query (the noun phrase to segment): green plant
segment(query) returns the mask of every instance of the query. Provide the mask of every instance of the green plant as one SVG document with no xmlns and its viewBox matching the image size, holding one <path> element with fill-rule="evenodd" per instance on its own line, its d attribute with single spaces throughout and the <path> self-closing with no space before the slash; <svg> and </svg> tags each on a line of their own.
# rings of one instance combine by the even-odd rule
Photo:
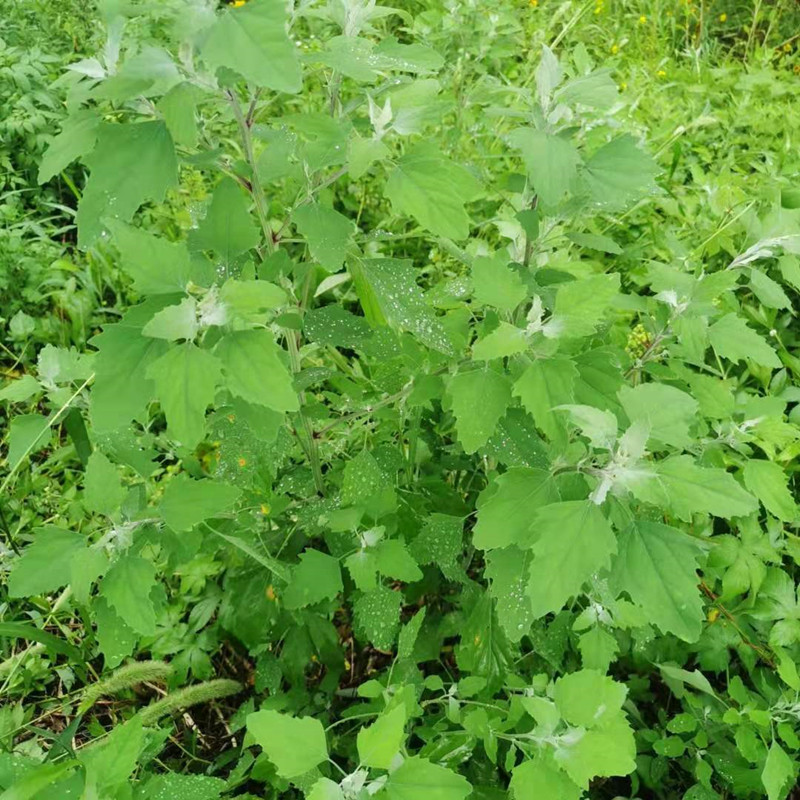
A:
<svg viewBox="0 0 800 800">
<path fill-rule="evenodd" d="M 577 9 L 551 44 L 515 54 L 522 28 L 507 8 L 487 18 L 479 4 L 411 12 L 352 1 L 286 8 L 282 0 L 254 0 L 217 10 L 215 3 L 174 1 L 105 7 L 108 39 L 99 54 L 78 62 L 75 102 L 39 164 L 44 184 L 79 160 L 88 173 L 77 208 L 77 241 L 90 263 L 115 264 L 124 276 L 114 295 L 134 301 L 82 348 L 46 345 L 32 370 L 0 391 L 12 408 L 2 502 L 8 608 L 25 608 L 32 624 L 8 623 L 7 637 L 36 643 L 0 663 L 4 693 L 39 697 L 44 716 L 69 720 L 49 744 L 0 757 L 0 786 L 12 797 L 177 797 L 442 798 L 716 797 L 787 796 L 796 775 L 800 637 L 793 563 L 798 554 L 792 467 L 800 439 L 794 409 L 798 364 L 790 296 L 800 288 L 800 231 L 790 174 L 778 174 L 743 212 L 723 202 L 694 224 L 705 153 L 678 154 L 663 170 L 642 143 L 642 125 L 626 118 L 615 78 L 583 41 L 561 43 L 590 7 Z M 17 730 L 38 721 L 29 703 L 0 715 L 0 741 L 11 752 Z M 735 164 L 720 191 L 736 199 L 753 174 Z M 208 744 L 193 715 L 207 712 L 220 728 L 218 746 Z"/>
</svg>

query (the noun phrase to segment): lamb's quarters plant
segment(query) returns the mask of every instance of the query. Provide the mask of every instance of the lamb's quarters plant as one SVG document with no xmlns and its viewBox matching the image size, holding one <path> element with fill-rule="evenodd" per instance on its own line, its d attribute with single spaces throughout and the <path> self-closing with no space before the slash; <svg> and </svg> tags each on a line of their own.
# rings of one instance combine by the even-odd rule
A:
<svg viewBox="0 0 800 800">
<path fill-rule="evenodd" d="M 800 289 L 800 218 L 789 190 L 723 219 L 715 233 L 690 244 L 653 231 L 650 253 L 628 231 L 648 214 L 651 229 L 684 189 L 673 182 L 678 162 L 655 158 L 611 72 L 581 43 L 566 47 L 561 36 L 516 61 L 501 43 L 518 32 L 500 9 L 486 50 L 468 31 L 448 42 L 441 10 L 412 11 L 353 0 L 310 3 L 173 1 L 102 5 L 108 37 L 99 52 L 71 64 L 63 120 L 39 163 L 40 182 L 77 174 L 76 244 L 90 258 L 120 268 L 131 303 L 114 305 L 86 347 L 43 346 L 33 369 L 0 389 L 10 419 L 2 487 L 5 584 L 0 633 L 9 643 L 0 676 L 8 702 L 0 712 L 0 798 L 130 798 L 307 797 L 311 800 L 624 797 L 784 799 L 794 785 L 798 758 L 800 617 L 794 565 L 800 557 L 792 465 L 800 450 L 794 293 Z M 51 514 L 38 496 L 45 472 L 60 475 L 64 490 Z M 453 12 L 482 30 L 485 15 L 478 5 Z"/>
</svg>

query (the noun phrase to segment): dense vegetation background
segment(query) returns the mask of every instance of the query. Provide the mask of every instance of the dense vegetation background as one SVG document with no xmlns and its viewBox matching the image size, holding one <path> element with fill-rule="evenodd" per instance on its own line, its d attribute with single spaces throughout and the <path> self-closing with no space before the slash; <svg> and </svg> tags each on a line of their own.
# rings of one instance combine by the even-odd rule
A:
<svg viewBox="0 0 800 800">
<path fill-rule="evenodd" d="M 796 581 L 800 555 L 795 477 L 800 441 L 800 336 L 793 309 L 800 287 L 800 8 L 794 0 L 501 0 L 494 3 L 238 0 L 229 6 L 209 0 L 0 0 L 0 417 L 4 456 L 0 478 L 0 800 L 272 798 L 420 800 L 787 797 L 800 765 L 800 609 Z"/>
</svg>

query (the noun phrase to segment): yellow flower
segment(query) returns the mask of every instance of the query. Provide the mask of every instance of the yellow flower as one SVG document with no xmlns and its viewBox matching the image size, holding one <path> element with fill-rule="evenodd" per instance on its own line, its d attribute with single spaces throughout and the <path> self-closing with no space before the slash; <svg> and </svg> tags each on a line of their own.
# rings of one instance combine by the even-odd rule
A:
<svg viewBox="0 0 800 800">
<path fill-rule="evenodd" d="M 246 0 L 234 0 L 231 4 L 232 7 L 237 8 L 242 6 L 246 4 Z"/>
<path fill-rule="evenodd" d="M 719 17 L 719 21 L 722 23 L 726 22 L 727 20 L 727 14 L 725 13 L 721 13 Z"/>
<path fill-rule="evenodd" d="M 783 45 L 783 51 L 789 53 L 787 52 L 791 52 L 793 46 L 789 43 L 787 43 Z"/>
<path fill-rule="evenodd" d="M 793 68 L 793 70 L 794 74 L 799 75 L 800 75 L 800 64 L 795 64 Z"/>
<path fill-rule="evenodd" d="M 610 50 L 612 54 L 617 54 L 619 50 L 619 46 L 617 44 L 613 44 Z"/>
<path fill-rule="evenodd" d="M 621 82 L 619 86 L 619 87 L 621 91 L 625 91 L 627 88 L 627 83 L 625 82 Z"/>
<path fill-rule="evenodd" d="M 529 0 L 529 6 L 533 8 L 539 7 L 538 6 L 538 0 Z"/>
<path fill-rule="evenodd" d="M 656 72 L 657 77 L 662 78 L 666 77 L 667 74 L 665 70 L 661 69 Z"/>
<path fill-rule="evenodd" d="M 246 458 L 240 457 L 237 462 L 239 467 L 242 468 L 246 466 L 247 462 Z"/>
<path fill-rule="evenodd" d="M 647 18 L 645 15 L 641 15 L 638 20 L 640 24 L 644 24 L 647 22 Z"/>
</svg>

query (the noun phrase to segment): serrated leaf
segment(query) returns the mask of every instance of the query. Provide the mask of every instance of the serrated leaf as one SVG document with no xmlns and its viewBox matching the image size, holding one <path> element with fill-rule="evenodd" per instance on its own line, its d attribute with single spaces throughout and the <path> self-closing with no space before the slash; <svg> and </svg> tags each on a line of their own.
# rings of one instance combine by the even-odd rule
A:
<svg viewBox="0 0 800 800">
<path fill-rule="evenodd" d="M 650 620 L 665 633 L 672 633 L 687 642 L 697 641 L 702 630 L 703 604 L 698 588 L 697 562 L 703 551 L 699 543 L 684 533 L 665 525 L 645 520 L 637 520 L 619 533 L 618 540 L 618 553 L 612 565 L 611 583 L 618 593 L 624 591 L 628 593 L 633 601 L 642 607 Z"/>
<path fill-rule="evenodd" d="M 533 547 L 534 559 L 531 565 L 528 593 L 535 618 L 561 610 L 569 597 L 577 594 L 585 581 L 596 572 L 609 566 L 611 557 L 616 551 L 616 540 L 610 526 L 597 506 L 588 501 L 566 501 L 545 506 L 537 510 L 532 525 L 537 537 Z"/>
<path fill-rule="evenodd" d="M 156 630 L 155 608 L 149 593 L 156 584 L 156 570 L 151 562 L 141 557 L 126 554 L 113 564 L 101 581 L 100 590 L 102 596 L 124 623 L 137 633 L 147 636 L 153 635 Z"/>
<path fill-rule="evenodd" d="M 68 166 L 76 159 L 87 154 L 94 148 L 97 138 L 98 129 L 102 118 L 92 110 L 79 110 L 66 119 L 62 125 L 61 130 L 51 141 L 40 162 L 38 174 L 38 182 L 42 184 L 48 181 Z"/>
<path fill-rule="evenodd" d="M 357 736 L 357 743 L 360 765 L 370 767 L 382 769 L 389 769 L 394 758 L 398 754 L 405 738 L 406 709 L 404 705 L 400 704 L 390 711 L 384 713 L 372 724 L 360 730 Z"/>
<path fill-rule="evenodd" d="M 328 759 L 328 753 L 324 728 L 319 720 L 309 717 L 298 718 L 271 710 L 260 710 L 248 715 L 246 721 L 247 729 L 277 769 L 279 775 L 285 778 L 292 778 L 307 772 Z"/>
<path fill-rule="evenodd" d="M 111 221 L 108 225 L 114 243 L 119 250 L 123 268 L 133 279 L 136 291 L 143 295 L 151 295 L 184 293 L 192 278 L 193 273 L 188 251 L 183 243 L 174 243 L 118 221 Z"/>
<path fill-rule="evenodd" d="M 510 145 L 520 151 L 528 173 L 536 192 L 547 206 L 556 206 L 574 186 L 578 173 L 578 167 L 581 162 L 580 156 L 572 143 L 563 136 L 529 128 L 521 128 L 512 132 L 509 138 Z"/>
<path fill-rule="evenodd" d="M 479 256 L 474 259 L 471 266 L 471 277 L 473 288 L 473 296 L 478 303 L 491 306 L 501 311 L 511 312 L 526 298 L 527 293 L 520 274 L 507 265 L 507 258 L 499 253 L 491 257 L 487 256 Z"/>
<path fill-rule="evenodd" d="M 495 478 L 478 499 L 477 522 L 473 530 L 473 545 L 485 550 L 513 545 L 529 547 L 535 532 L 532 527 L 534 513 L 538 508 L 558 501 L 558 492 L 549 472 L 545 470 L 515 467 Z"/>
<path fill-rule="evenodd" d="M 472 793 L 472 786 L 465 778 L 450 770 L 418 756 L 404 759 L 402 764 L 390 774 L 382 792 L 388 800 L 419 800 L 423 797 L 427 800 L 463 800 Z"/>
<path fill-rule="evenodd" d="M 312 257 L 328 272 L 335 272 L 340 269 L 345 259 L 355 226 L 352 221 L 335 210 L 316 203 L 307 203 L 298 207 L 292 214 L 292 219 L 299 231 L 306 240 Z"/>
<path fill-rule="evenodd" d="M 524 407 L 533 417 L 538 428 L 552 441 L 564 430 L 563 417 L 556 412 L 557 407 L 574 402 L 574 385 L 579 373 L 572 359 L 560 357 L 544 359 L 536 359 L 529 365 L 515 383 L 513 389 L 514 396 L 519 397 Z"/>
<path fill-rule="evenodd" d="M 463 552 L 463 518 L 438 513 L 434 513 L 427 518 L 419 534 L 412 543 L 411 550 L 418 563 L 423 564 L 436 563 L 447 577 L 455 574 L 457 561 Z"/>
<path fill-rule="evenodd" d="M 292 569 L 291 578 L 283 596 L 284 605 L 289 609 L 296 609 L 315 604 L 327 599 L 333 599 L 343 588 L 339 563 L 336 558 L 317 550 L 307 549 L 300 556 L 299 564 Z"/>
<path fill-rule="evenodd" d="M 488 441 L 511 401 L 511 386 L 506 376 L 487 368 L 457 374 L 448 382 L 447 391 L 452 400 L 452 407 L 456 420 L 456 428 L 460 442 L 467 453 L 474 453 Z"/>
<path fill-rule="evenodd" d="M 176 773 L 166 773 L 152 777 L 146 784 L 142 800 L 187 800 L 217 800 L 226 787 L 226 783 L 222 779 L 201 775 L 188 775 Z"/>
<path fill-rule="evenodd" d="M 497 328 L 492 331 L 473 345 L 473 359 L 478 360 L 493 360 L 499 358 L 504 358 L 524 352 L 528 347 L 528 338 L 525 330 L 505 322 L 500 322 Z"/>
<path fill-rule="evenodd" d="M 745 360 L 749 359 L 761 366 L 772 368 L 781 368 L 781 362 L 778 356 L 764 338 L 750 328 L 745 321 L 733 313 L 729 313 L 713 324 L 709 329 L 709 339 L 712 347 L 719 356 L 734 361 Z"/>
<path fill-rule="evenodd" d="M 529 581 L 529 567 L 532 557 L 530 551 L 524 550 L 512 546 L 493 550 L 486 555 L 485 575 L 490 582 L 490 593 L 495 600 L 497 617 L 509 641 L 513 643 L 518 642 L 529 630 L 535 619 L 527 592 Z"/>
<path fill-rule="evenodd" d="M 514 800 L 540 800 L 544 798 L 551 800 L 579 800 L 583 791 L 562 771 L 541 758 L 536 758 L 524 762 L 514 767 L 509 787 Z"/>
<path fill-rule="evenodd" d="M 251 0 L 246 5 L 226 8 L 215 22 L 201 48 L 202 58 L 213 68 L 226 67 L 240 74 L 255 85 L 293 94 L 300 90 L 302 81 L 300 65 L 296 48 L 287 36 L 285 26 L 285 4 L 280 0 Z"/>
<path fill-rule="evenodd" d="M 649 443 L 657 449 L 665 445 L 683 449 L 689 448 L 693 441 L 690 431 L 698 410 L 698 403 L 693 397 L 672 386 L 658 383 L 647 383 L 632 387 L 623 387 L 619 393 L 620 402 L 631 423 L 644 422 L 650 429 Z"/>
<path fill-rule="evenodd" d="M 768 512 L 786 522 L 793 522 L 797 517 L 797 507 L 793 497 L 787 486 L 787 476 L 779 464 L 761 459 L 748 459 L 744 467 L 743 474 L 745 486 L 760 500 Z"/>
<path fill-rule="evenodd" d="M 573 781 L 584 790 L 588 788 L 590 780 L 596 777 L 606 777 L 626 775 L 634 771 L 636 767 L 635 757 L 636 749 L 633 732 L 626 720 L 621 715 L 604 726 L 587 731 L 575 742 L 561 749 L 558 755 L 559 763 Z"/>
<path fill-rule="evenodd" d="M 698 466 L 689 455 L 681 455 L 668 458 L 654 465 L 652 479 L 637 484 L 632 490 L 637 498 L 670 510 L 681 519 L 689 521 L 693 513 L 707 513 L 727 519 L 738 516 L 745 516 L 757 510 L 757 501 L 739 485 L 732 476 L 720 468 Z"/>
<path fill-rule="evenodd" d="M 25 458 L 48 446 L 51 439 L 50 419 L 44 415 L 36 414 L 27 414 L 13 417 L 9 425 L 7 463 L 9 468 L 13 469 Z"/>
<path fill-rule="evenodd" d="M 205 216 L 192 233 L 190 241 L 193 248 L 212 251 L 217 255 L 223 265 L 230 268 L 237 257 L 246 251 L 257 246 L 260 240 L 260 232 L 250 214 L 249 203 L 239 185 L 231 178 L 225 177 L 214 189 L 211 201 Z"/>
<path fill-rule="evenodd" d="M 398 638 L 398 659 L 407 659 L 413 657 L 414 648 L 427 612 L 426 608 L 422 607 L 402 628 Z"/>
<path fill-rule="evenodd" d="M 97 629 L 96 633 L 99 649 L 104 658 L 106 668 L 112 668 L 118 666 L 126 658 L 133 653 L 138 637 L 134 631 L 119 617 L 103 597 L 99 596 L 92 601 L 92 610 Z"/>
<path fill-rule="evenodd" d="M 225 335 L 217 344 L 214 351 L 225 377 L 225 384 L 231 394 L 248 402 L 267 407 L 279 412 L 295 411 L 300 407 L 290 374 L 280 357 L 281 350 L 275 342 L 271 333 L 263 329 L 258 330 L 238 331 Z"/>
<path fill-rule="evenodd" d="M 56 590 L 69 583 L 71 576 L 71 559 L 85 547 L 84 537 L 77 533 L 49 525 L 35 529 L 33 542 L 26 547 L 21 557 L 13 564 L 8 579 L 8 593 L 11 598 L 27 597 Z"/>
<path fill-rule="evenodd" d="M 761 776 L 762 783 L 767 793 L 768 800 L 784 800 L 792 786 L 797 770 L 795 763 L 774 739 L 770 746 Z"/>
<path fill-rule="evenodd" d="M 358 637 L 363 640 L 371 643 L 379 650 L 389 651 L 393 647 L 399 627 L 400 613 L 402 601 L 402 594 L 383 586 L 376 589 L 362 594 L 353 604 L 353 615 L 354 627 Z"/>
<path fill-rule="evenodd" d="M 197 304 L 194 298 L 186 297 L 178 304 L 168 306 L 156 313 L 152 319 L 142 329 L 142 336 L 173 341 L 182 339 L 193 340 L 199 330 L 199 324 L 197 318 Z"/>
<path fill-rule="evenodd" d="M 358 260 L 353 263 L 351 270 L 365 315 L 373 325 L 388 325 L 398 331 L 408 331 L 426 346 L 446 354 L 452 354 L 452 346 L 442 324 L 425 301 L 421 290 L 416 283 L 415 274 L 410 261 L 387 258 Z"/>
<path fill-rule="evenodd" d="M 102 452 L 95 450 L 89 458 L 85 474 L 84 491 L 84 503 L 90 510 L 107 515 L 114 513 L 120 506 L 126 493 L 116 468 Z"/>
<path fill-rule="evenodd" d="M 183 473 L 174 477 L 168 482 L 159 507 L 159 513 L 169 527 L 178 532 L 189 530 L 199 523 L 228 511 L 237 501 L 241 493 L 238 488 L 217 481 L 205 480 L 193 480 Z"/>
<path fill-rule="evenodd" d="M 177 144 L 192 148 L 196 147 L 198 136 L 196 114 L 197 104 L 201 94 L 197 87 L 187 81 L 174 86 L 157 102 L 156 107 L 161 114 L 173 139 Z"/>
<path fill-rule="evenodd" d="M 94 360 L 95 378 L 90 397 L 90 416 L 95 430 L 100 433 L 115 431 L 128 425 L 132 419 L 144 416 L 147 406 L 155 397 L 155 384 L 148 376 L 148 369 L 167 351 L 167 344 L 162 340 L 142 336 L 142 328 L 160 306 L 144 304 L 129 310 L 118 323 L 105 326 L 102 332 L 90 341 L 99 351 Z"/>
<path fill-rule="evenodd" d="M 639 149 L 631 136 L 625 135 L 613 140 L 602 147 L 587 160 L 582 171 L 582 178 L 593 200 L 608 208 L 617 209 L 623 208 L 656 188 L 654 179 L 660 170 L 651 157 Z"/>
<path fill-rule="evenodd" d="M 465 203 L 475 199 L 480 191 L 480 184 L 467 169 L 445 157 L 437 147 L 425 143 L 414 146 L 401 157 L 388 179 L 384 190 L 396 213 L 412 216 L 425 228 L 436 235 L 457 240 L 465 239 L 469 233 L 470 219 L 464 208 Z"/>
<path fill-rule="evenodd" d="M 167 419 L 168 431 L 171 437 L 187 448 L 194 448 L 202 439 L 205 434 L 205 410 L 213 402 L 217 385 L 220 381 L 222 372 L 220 361 L 208 352 L 190 343 L 186 343 L 171 348 L 165 354 L 149 365 L 146 375 L 155 383 L 155 391 Z"/>
<path fill-rule="evenodd" d="M 125 222 L 130 221 L 137 209 L 146 201 L 161 202 L 164 198 L 167 190 L 177 184 L 177 162 L 173 142 L 165 124 L 159 121 L 126 124 L 102 123 L 98 130 L 97 146 L 86 160 L 90 170 L 90 176 L 78 206 L 77 219 L 79 247 L 88 247 L 99 237 L 103 229 L 103 219 L 117 219 Z"/>
<path fill-rule="evenodd" d="M 599 626 L 595 626 L 580 636 L 578 647 L 581 653 L 582 664 L 584 668 L 597 670 L 605 674 L 619 650 L 619 646 L 614 636 Z"/>
<path fill-rule="evenodd" d="M 583 669 L 561 677 L 555 682 L 553 698 L 562 718 L 573 725 L 585 728 L 601 727 L 619 715 L 627 695 L 626 686 L 595 670 Z"/>
<path fill-rule="evenodd" d="M 608 309 L 619 292 L 620 276 L 616 272 L 611 274 L 597 275 L 561 284 L 556 295 L 556 301 L 553 315 L 544 326 L 544 334 L 551 338 L 576 338 L 591 335 L 600 324 L 608 319 Z"/>
</svg>

